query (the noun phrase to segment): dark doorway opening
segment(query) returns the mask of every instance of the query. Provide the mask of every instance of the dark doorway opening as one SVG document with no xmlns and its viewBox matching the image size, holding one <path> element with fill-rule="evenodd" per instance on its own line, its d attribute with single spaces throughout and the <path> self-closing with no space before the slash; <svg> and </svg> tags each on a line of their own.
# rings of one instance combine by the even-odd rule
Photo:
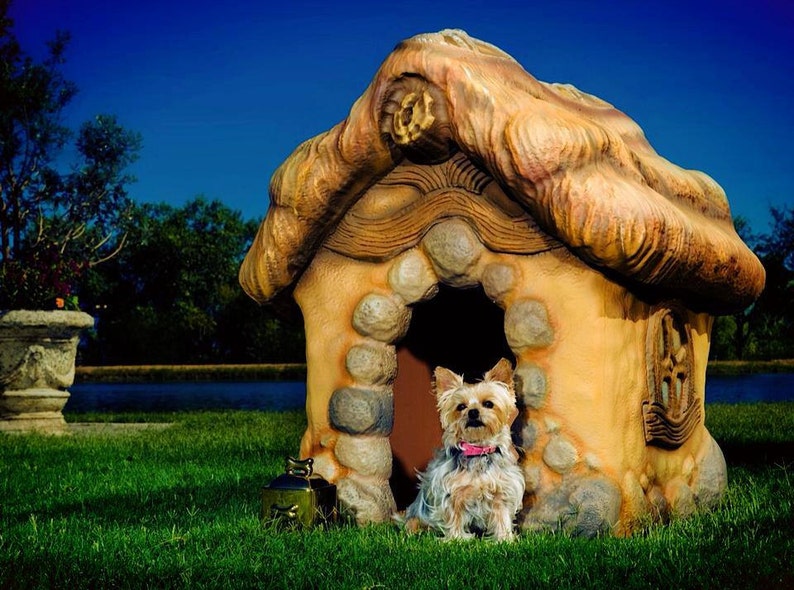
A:
<svg viewBox="0 0 794 590">
<path fill-rule="evenodd" d="M 424 469 L 441 440 L 441 430 L 432 387 L 432 373 L 437 366 L 442 366 L 464 376 L 465 381 L 476 382 L 503 357 L 515 363 L 515 358 L 507 343 L 504 333 L 504 311 L 488 298 L 481 287 L 462 289 L 441 285 L 434 299 L 415 305 L 408 333 L 397 346 L 398 374 L 394 384 L 394 427 L 391 437 L 392 450 L 394 459 L 391 486 L 399 509 L 403 509 L 415 498 L 417 489 L 416 471 Z"/>
<path fill-rule="evenodd" d="M 504 311 L 488 298 L 481 287 L 465 289 L 458 289 L 440 284 L 439 292 L 434 298 L 415 307 L 408 333 L 398 345 L 402 348 L 406 348 L 433 368 L 442 366 L 464 376 L 465 380 L 473 382 L 479 379 L 503 357 L 514 360 L 514 356 L 507 343 L 504 333 Z"/>
</svg>

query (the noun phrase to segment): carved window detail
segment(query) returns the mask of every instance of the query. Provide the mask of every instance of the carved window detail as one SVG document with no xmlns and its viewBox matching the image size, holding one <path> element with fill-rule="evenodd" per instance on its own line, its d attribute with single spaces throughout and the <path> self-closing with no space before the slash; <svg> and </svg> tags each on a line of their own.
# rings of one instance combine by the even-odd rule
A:
<svg viewBox="0 0 794 590">
<path fill-rule="evenodd" d="M 648 364 L 649 394 L 642 406 L 646 444 L 672 449 L 676 448 L 685 442 L 700 421 L 702 410 L 693 390 L 693 350 L 684 314 L 675 309 L 661 308 L 651 318 L 648 337 Z"/>
</svg>

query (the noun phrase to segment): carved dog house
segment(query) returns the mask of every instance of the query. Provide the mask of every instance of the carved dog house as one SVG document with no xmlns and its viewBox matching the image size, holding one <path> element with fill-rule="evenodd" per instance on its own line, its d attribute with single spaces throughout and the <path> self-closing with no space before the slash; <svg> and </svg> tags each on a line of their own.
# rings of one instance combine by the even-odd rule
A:
<svg viewBox="0 0 794 590">
<path fill-rule="evenodd" d="M 241 283 L 250 297 L 288 309 L 297 303 L 303 317 L 307 343 L 307 427 L 300 454 L 315 457 L 316 472 L 337 485 L 340 499 L 362 523 L 383 521 L 409 500 L 404 487 L 425 464 L 441 437 L 429 376 L 439 364 L 476 379 L 502 355 L 515 361 L 515 384 L 522 411 L 514 430 L 522 448 L 527 494 L 521 520 L 526 530 L 563 528 L 577 534 L 628 533 L 636 519 L 659 514 L 684 514 L 717 502 L 727 482 L 722 452 L 704 427 L 705 373 L 713 315 L 743 308 L 756 298 L 765 283 L 763 267 L 735 233 L 724 191 L 705 174 L 681 169 L 656 154 L 633 121 L 606 102 L 568 86 L 538 82 L 505 52 L 458 31 L 449 30 L 405 40 L 389 55 L 344 122 L 302 144 L 273 174 L 270 209 L 241 268 Z"/>
</svg>

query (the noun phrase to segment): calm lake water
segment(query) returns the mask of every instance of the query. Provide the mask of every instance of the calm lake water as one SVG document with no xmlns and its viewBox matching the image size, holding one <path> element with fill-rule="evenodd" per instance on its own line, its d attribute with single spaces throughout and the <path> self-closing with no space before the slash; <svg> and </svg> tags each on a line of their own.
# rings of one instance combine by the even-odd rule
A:
<svg viewBox="0 0 794 590">
<path fill-rule="evenodd" d="M 139 383 L 75 383 L 69 390 L 71 395 L 64 409 L 65 412 L 108 411 L 165 411 L 211 409 L 281 410 L 304 408 L 307 387 L 303 381 L 235 382 L 204 382 L 192 381 L 187 382 Z"/>
<path fill-rule="evenodd" d="M 194 382 L 141 383 L 77 383 L 70 388 L 71 396 L 64 411 L 71 412 L 102 411 L 165 411 L 210 409 L 245 409 L 276 410 L 299 409 L 304 407 L 306 394 L 305 383 L 301 381 L 239 382 Z M 759 374 L 735 377 L 711 377 L 707 379 L 706 402 L 740 403 L 786 401 L 794 401 L 794 374 Z"/>
</svg>

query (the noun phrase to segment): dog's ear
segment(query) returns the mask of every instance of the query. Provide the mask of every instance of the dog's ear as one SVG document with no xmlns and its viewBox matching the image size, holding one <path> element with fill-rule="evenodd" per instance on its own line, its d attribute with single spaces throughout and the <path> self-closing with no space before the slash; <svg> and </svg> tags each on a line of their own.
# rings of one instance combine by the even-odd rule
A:
<svg viewBox="0 0 794 590">
<path fill-rule="evenodd" d="M 454 373 L 448 369 L 438 366 L 434 372 L 434 388 L 437 396 L 441 395 L 444 392 L 454 389 L 463 385 L 463 377 Z"/>
<path fill-rule="evenodd" d="M 512 390 L 513 388 L 513 370 L 512 365 L 509 360 L 502 357 L 495 366 L 484 375 L 484 381 L 496 381 L 504 383 Z"/>
</svg>

